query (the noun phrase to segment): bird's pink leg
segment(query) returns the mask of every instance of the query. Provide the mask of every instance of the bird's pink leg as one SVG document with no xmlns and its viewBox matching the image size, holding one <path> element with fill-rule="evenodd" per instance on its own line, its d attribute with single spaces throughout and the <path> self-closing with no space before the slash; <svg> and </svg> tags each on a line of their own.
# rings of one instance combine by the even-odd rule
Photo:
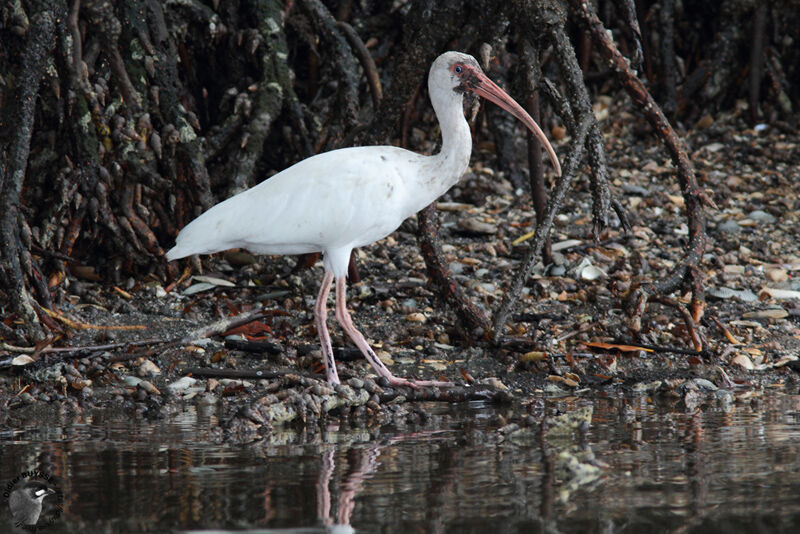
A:
<svg viewBox="0 0 800 534">
<path fill-rule="evenodd" d="M 314 308 L 315 325 L 319 335 L 322 355 L 326 371 L 327 381 L 332 384 L 339 384 L 340 382 L 336 368 L 330 336 L 326 323 L 327 315 L 327 301 L 334 275 L 330 272 L 326 271 L 322 283 Z"/>
<path fill-rule="evenodd" d="M 345 277 L 337 278 L 336 285 L 336 303 L 335 308 L 337 320 L 343 329 L 360 350 L 367 360 L 373 367 L 379 376 L 386 377 L 393 386 L 407 386 L 413 388 L 435 386 L 444 387 L 453 386 L 453 383 L 444 381 L 424 381 L 410 380 L 403 378 L 395 377 L 379 358 L 371 348 L 361 333 L 357 330 L 352 321 L 352 319 L 346 308 L 346 281 Z"/>
</svg>

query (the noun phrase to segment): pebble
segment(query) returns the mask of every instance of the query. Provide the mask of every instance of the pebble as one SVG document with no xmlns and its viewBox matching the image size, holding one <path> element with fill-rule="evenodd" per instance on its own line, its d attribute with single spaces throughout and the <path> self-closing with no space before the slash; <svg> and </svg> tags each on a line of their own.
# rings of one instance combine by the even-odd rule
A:
<svg viewBox="0 0 800 534">
<path fill-rule="evenodd" d="M 458 226 L 461 230 L 472 233 L 482 235 L 492 235 L 497 233 L 497 226 L 492 224 L 481 221 L 475 218 L 463 218 L 458 221 Z"/>
<path fill-rule="evenodd" d="M 167 389 L 173 392 L 177 392 L 185 390 L 196 383 L 197 381 L 194 377 L 185 376 L 167 385 Z"/>
<path fill-rule="evenodd" d="M 123 378 L 123 383 L 127 386 L 132 387 L 134 387 L 138 386 L 141 381 L 142 383 L 142 379 L 135 376 L 128 375 Z"/>
<path fill-rule="evenodd" d="M 732 220 L 728 220 L 716 226 L 719 232 L 733 234 L 737 234 L 741 232 L 741 227 L 736 221 Z"/>
<path fill-rule="evenodd" d="M 422 313 L 418 312 L 412 312 L 414 313 L 409 313 L 406 317 L 406 321 L 413 322 L 424 323 L 427 321 L 427 317 Z"/>
<path fill-rule="evenodd" d="M 726 287 L 713 287 L 707 289 L 707 296 L 723 300 L 734 298 L 744 302 L 755 302 L 758 298 L 755 293 L 754 293 L 748 289 L 738 290 Z"/>
<path fill-rule="evenodd" d="M 147 393 L 153 394 L 160 395 L 161 392 L 150 382 L 146 380 L 142 380 L 138 385 L 139 391 L 143 391 Z"/>
<path fill-rule="evenodd" d="M 692 381 L 699 389 L 703 389 L 711 391 L 715 391 L 720 388 L 712 382 L 706 379 L 702 378 L 697 378 Z"/>
<path fill-rule="evenodd" d="M 779 268 L 772 268 L 766 270 L 766 274 L 769 279 L 773 282 L 779 283 L 787 281 L 789 278 L 788 273 L 785 269 Z"/>
<path fill-rule="evenodd" d="M 785 309 L 781 308 L 771 308 L 769 309 L 761 310 L 750 312 L 744 313 L 741 318 L 748 319 L 780 319 L 788 317 L 789 313 Z"/>
<path fill-rule="evenodd" d="M 743 354 L 738 354 L 731 360 L 731 364 L 737 365 L 741 367 L 746 370 L 752 370 L 756 367 L 751 360 L 747 355 Z"/>
<path fill-rule="evenodd" d="M 146 359 L 138 366 L 137 373 L 139 377 L 153 376 L 157 375 L 161 373 L 160 368 L 150 360 Z"/>
<path fill-rule="evenodd" d="M 347 384 L 349 385 L 354 389 L 363 389 L 364 387 L 364 380 L 355 377 L 348 379 Z"/>
<path fill-rule="evenodd" d="M 509 389 L 499 378 L 495 377 L 489 377 L 479 381 L 480 384 L 489 386 L 501 391 L 508 391 Z"/>
<path fill-rule="evenodd" d="M 23 354 L 13 358 L 11 364 L 14 366 L 22 366 L 27 365 L 35 361 L 34 359 L 27 355 Z"/>
<path fill-rule="evenodd" d="M 378 394 L 383 393 L 383 389 L 371 378 L 364 378 L 364 388 L 371 394 Z"/>
<path fill-rule="evenodd" d="M 580 278 L 584 280 L 591 281 L 601 278 L 607 277 L 607 274 L 601 269 L 596 266 L 592 265 L 588 265 L 580 270 Z"/>
<path fill-rule="evenodd" d="M 455 275 L 459 275 L 463 274 L 466 268 L 466 265 L 460 262 L 454 261 L 449 264 L 449 266 L 451 273 Z"/>
<path fill-rule="evenodd" d="M 762 299 L 769 298 L 777 300 L 796 299 L 800 299 L 800 291 L 793 290 L 789 290 L 770 288 L 763 288 L 759 293 L 759 295 Z"/>
<path fill-rule="evenodd" d="M 724 265 L 723 270 L 724 274 L 735 274 L 740 275 L 745 273 L 745 265 Z"/>
<path fill-rule="evenodd" d="M 771 224 L 776 222 L 776 217 L 762 210 L 753 210 L 748 216 L 751 220 L 766 224 Z"/>
</svg>

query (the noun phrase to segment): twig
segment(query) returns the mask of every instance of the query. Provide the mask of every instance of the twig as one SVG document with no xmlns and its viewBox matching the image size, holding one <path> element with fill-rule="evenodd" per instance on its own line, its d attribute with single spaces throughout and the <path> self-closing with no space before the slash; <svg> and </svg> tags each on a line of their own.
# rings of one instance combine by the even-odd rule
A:
<svg viewBox="0 0 800 534">
<path fill-rule="evenodd" d="M 382 89 L 378 72 L 374 61 L 369 51 L 361 39 L 350 24 L 339 19 L 337 26 L 344 34 L 350 45 L 354 50 L 364 70 L 372 96 L 374 108 L 377 109 L 380 103 L 382 96 Z"/>
<path fill-rule="evenodd" d="M 97 345 L 73 347 L 44 347 L 44 348 L 16 346 L 0 342 L 0 349 L 15 353 L 32 354 L 38 350 L 39 354 L 45 354 L 58 356 L 57 359 L 46 362 L 42 359 L 20 368 L 28 369 L 32 366 L 37 367 L 53 364 L 63 360 L 80 358 L 93 353 L 104 351 L 129 348 L 137 346 L 156 345 L 174 343 L 174 340 L 154 339 L 147 339 L 134 341 Z M 8 358 L 0 361 L 0 371 L 13 367 L 12 362 L 13 358 Z"/>
<path fill-rule="evenodd" d="M 384 404 L 392 401 L 401 396 L 408 401 L 419 402 L 437 401 L 442 402 L 464 402 L 477 400 L 504 403 L 511 402 L 512 396 L 507 392 L 491 388 L 477 386 L 479 387 L 422 388 L 415 390 L 408 388 L 398 390 L 386 388 L 384 393 L 379 394 L 380 402 Z"/>
<path fill-rule="evenodd" d="M 262 353 L 267 352 L 271 354 L 279 354 L 283 351 L 283 347 L 277 343 L 266 341 L 255 341 L 235 339 L 226 339 L 224 344 L 226 348 L 247 352 Z"/>
<path fill-rule="evenodd" d="M 544 219 L 547 207 L 547 194 L 544 177 L 544 169 L 541 144 L 537 137 L 529 131 L 527 136 L 529 178 L 532 202 L 536 216 L 536 223 L 541 224 Z M 541 67 L 538 54 L 534 51 L 532 46 L 527 40 L 523 40 L 522 54 L 523 70 L 525 74 L 527 98 L 526 107 L 533 120 L 541 124 L 539 99 L 536 84 L 536 77 L 541 77 Z M 545 265 L 552 263 L 551 237 L 549 233 L 543 247 L 542 260 Z"/>
<path fill-rule="evenodd" d="M 339 119 L 339 123 L 331 126 L 329 130 L 328 145 L 338 146 L 347 131 L 358 124 L 358 79 L 356 74 L 357 68 L 350 48 L 338 28 L 335 20 L 325 5 L 319 0 L 301 0 L 301 4 L 307 12 L 319 34 L 326 39 L 331 60 L 336 67 L 339 84 L 337 94 L 337 112 Z"/>
<path fill-rule="evenodd" d="M 143 330 L 147 328 L 145 325 L 94 325 L 73 320 L 58 312 L 44 307 L 41 307 L 42 311 L 51 317 L 74 329 L 85 330 Z"/>
<path fill-rule="evenodd" d="M 641 70 L 644 59 L 641 31 L 636 13 L 636 6 L 634 0 L 624 0 L 617 5 L 622 13 L 622 17 L 628 25 L 633 37 L 634 47 L 631 59 L 632 66 L 637 70 Z"/>
<path fill-rule="evenodd" d="M 609 175 L 603 145 L 603 137 L 594 115 L 589 95 L 573 45 L 567 36 L 566 25 L 566 10 L 559 4 L 552 1 L 520 3 L 520 16 L 530 20 L 548 40 L 552 42 L 554 54 L 565 82 L 567 99 L 561 98 L 550 84 L 546 93 L 556 101 L 555 106 L 570 131 L 574 131 L 577 126 L 575 117 L 591 116 L 592 120 L 586 141 L 586 147 L 591 169 L 590 179 L 593 201 L 592 205 L 593 219 L 593 236 L 597 240 L 602 229 L 607 225 L 611 194 L 609 187 Z"/>
<path fill-rule="evenodd" d="M 632 313 L 631 327 L 635 332 L 641 329 L 641 314 L 645 311 L 647 298 L 653 294 L 664 294 L 673 291 L 684 281 L 689 281 L 692 291 L 691 314 L 694 323 L 702 317 L 705 307 L 701 274 L 696 268 L 705 250 L 706 242 L 704 205 L 714 205 L 699 187 L 684 143 L 678 136 L 662 111 L 640 79 L 633 74 L 627 61 L 618 50 L 590 5 L 579 0 L 570 0 L 571 7 L 598 45 L 598 51 L 609 64 L 617 78 L 643 113 L 665 145 L 678 171 L 678 179 L 683 195 L 688 219 L 689 235 L 686 256 L 668 277 L 649 287 L 642 286 L 633 291 L 630 298 Z"/>
<path fill-rule="evenodd" d="M 527 279 L 531 271 L 538 260 L 541 249 L 553 223 L 556 214 L 561 207 L 566 192 L 571 182 L 577 173 L 579 165 L 583 155 L 583 149 L 586 136 L 593 117 L 584 116 L 577 130 L 573 132 L 573 139 L 570 145 L 567 160 L 563 167 L 564 171 L 557 183 L 553 192 L 547 214 L 542 224 L 537 224 L 534 237 L 523 263 L 515 274 L 510 286 L 495 314 L 493 322 L 493 332 L 495 343 L 501 338 L 504 326 L 508 317 L 513 311 Z"/>
<path fill-rule="evenodd" d="M 709 352 L 705 350 L 695 350 L 669 346 L 659 345 L 645 344 L 634 341 L 624 340 L 612 341 L 612 343 L 640 347 L 654 352 L 665 353 L 671 353 L 703 357 L 709 356 Z"/>
<path fill-rule="evenodd" d="M 48 347 L 41 349 L 39 353 L 62 355 L 61 359 L 68 358 L 75 358 L 95 352 L 149 345 L 164 345 L 168 347 L 187 344 L 202 338 L 221 334 L 232 328 L 246 324 L 268 314 L 269 310 L 259 309 L 240 314 L 236 316 L 223 319 L 195 330 L 182 338 L 166 339 L 147 339 L 107 344 L 76 347 Z M 37 351 L 37 347 L 23 347 L 0 342 L 0 348 L 9 352 L 30 354 Z M 11 366 L 11 359 L 0 360 L 0 370 Z M 116 356 L 114 361 L 120 361 L 134 357 L 139 354 Z M 92 328 L 103 328 L 90 325 L 86 325 Z"/>
<path fill-rule="evenodd" d="M 253 379 L 271 379 L 283 377 L 289 371 L 261 370 L 220 369 L 203 367 L 186 367 L 179 370 L 179 374 L 184 375 L 190 375 L 194 377 L 213 378 Z M 324 375 L 311 375 L 311 377 L 322 379 Z"/>
<path fill-rule="evenodd" d="M 675 56 L 674 37 L 674 0 L 662 0 L 659 14 L 660 32 L 662 36 L 661 45 L 661 58 L 663 63 L 661 67 L 664 88 L 663 93 L 663 108 L 666 113 L 671 116 L 674 114 L 677 108 L 677 92 L 676 88 L 677 80 L 677 69 Z"/>
<path fill-rule="evenodd" d="M 696 351 L 701 352 L 703 349 L 703 343 L 701 336 L 693 319 L 687 308 L 675 299 L 661 295 L 654 295 L 650 297 L 650 301 L 655 301 L 674 308 L 679 312 L 683 319 L 691 340 L 694 346 Z"/>
<path fill-rule="evenodd" d="M 751 51 L 750 60 L 749 93 L 749 109 L 752 123 L 756 123 L 759 117 L 759 101 L 760 87 L 763 74 L 764 56 L 764 41 L 768 10 L 768 3 L 760 3 L 756 9 L 754 25 L 753 40 Z"/>
<path fill-rule="evenodd" d="M 233 328 L 246 324 L 269 314 L 270 310 L 261 308 L 239 314 L 233 317 L 227 317 L 210 324 L 197 329 L 180 339 L 179 344 L 186 344 L 199 339 L 221 334 Z"/>
<path fill-rule="evenodd" d="M 456 314 L 469 333 L 476 338 L 480 338 L 491 329 L 491 322 L 482 309 L 473 303 L 454 279 L 447 263 L 444 259 L 438 236 L 438 218 L 435 205 L 431 204 L 420 212 L 418 216 L 418 229 L 417 236 L 430 278 L 433 283 L 438 289 L 438 293 Z"/>
<path fill-rule="evenodd" d="M 712 317 L 712 319 L 717 326 L 722 330 L 725 336 L 731 344 L 736 345 L 740 345 L 742 342 L 735 337 L 727 327 L 727 326 L 720 321 L 717 317 Z"/>
</svg>

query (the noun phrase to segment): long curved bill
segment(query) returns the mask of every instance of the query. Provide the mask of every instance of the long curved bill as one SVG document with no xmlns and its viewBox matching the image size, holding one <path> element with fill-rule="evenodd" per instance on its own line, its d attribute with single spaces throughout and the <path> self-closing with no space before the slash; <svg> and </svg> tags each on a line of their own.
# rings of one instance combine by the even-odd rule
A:
<svg viewBox="0 0 800 534">
<path fill-rule="evenodd" d="M 471 84 L 471 90 L 478 95 L 498 105 L 510 113 L 523 123 L 539 140 L 547 151 L 556 173 L 559 177 L 561 174 L 561 167 L 557 157 L 551 145 L 543 132 L 538 125 L 523 108 L 504 91 L 483 73 L 476 71 L 472 73 L 477 80 L 473 80 L 473 84 Z"/>
</svg>

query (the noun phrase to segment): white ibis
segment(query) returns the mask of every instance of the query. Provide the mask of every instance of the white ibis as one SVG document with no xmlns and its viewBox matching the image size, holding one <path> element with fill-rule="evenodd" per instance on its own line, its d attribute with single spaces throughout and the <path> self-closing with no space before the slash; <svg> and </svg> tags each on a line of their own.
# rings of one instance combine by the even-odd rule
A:
<svg viewBox="0 0 800 534">
<path fill-rule="evenodd" d="M 386 377 L 390 384 L 414 387 L 452 384 L 438 381 L 414 381 L 394 376 L 377 356 L 354 325 L 346 306 L 346 277 L 350 254 L 354 248 L 370 244 L 392 233 L 406 219 L 434 201 L 458 181 L 468 166 L 472 144 L 470 130 L 463 111 L 463 93 L 472 92 L 499 105 L 517 118 L 536 135 L 547 150 L 556 172 L 560 175 L 560 165 L 553 149 L 536 123 L 516 102 L 486 76 L 472 56 L 452 51 L 441 55 L 433 62 L 428 79 L 429 94 L 442 131 L 442 149 L 437 155 L 427 156 L 392 146 L 377 146 L 345 148 L 319 154 L 303 160 L 257 185 L 214 206 L 181 230 L 173 248 L 165 255 L 169 261 L 192 255 L 212 253 L 232 248 L 244 248 L 254 253 L 277 255 L 322 252 L 324 257 L 324 276 L 314 308 L 315 324 L 319 335 L 328 383 L 339 384 L 327 323 L 327 301 L 332 283 L 336 278 L 336 319 L 380 376 Z"/>
</svg>

